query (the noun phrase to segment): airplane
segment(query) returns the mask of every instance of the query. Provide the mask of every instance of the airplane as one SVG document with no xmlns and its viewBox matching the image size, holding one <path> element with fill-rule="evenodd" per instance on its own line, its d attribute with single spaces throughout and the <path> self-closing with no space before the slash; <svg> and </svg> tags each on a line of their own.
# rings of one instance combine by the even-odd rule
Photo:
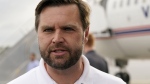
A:
<svg viewBox="0 0 150 84">
<path fill-rule="evenodd" d="M 91 7 L 92 11 L 91 16 L 91 21 L 90 32 L 93 33 L 96 39 L 95 49 L 103 56 L 105 56 L 116 59 L 116 65 L 121 68 L 120 69 L 120 70 L 124 69 L 127 64 L 129 59 L 149 59 L 150 57 L 150 0 L 97 0 L 91 1 L 93 0 L 87 0 L 87 1 Z M 97 6 L 97 10 L 96 8 Z"/>
</svg>

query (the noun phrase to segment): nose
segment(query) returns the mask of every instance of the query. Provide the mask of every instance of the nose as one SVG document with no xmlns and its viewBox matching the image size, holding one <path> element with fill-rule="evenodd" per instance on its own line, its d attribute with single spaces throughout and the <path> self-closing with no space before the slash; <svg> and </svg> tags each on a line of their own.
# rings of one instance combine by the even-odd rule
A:
<svg viewBox="0 0 150 84">
<path fill-rule="evenodd" d="M 64 39 L 62 33 L 60 31 L 56 31 L 52 40 L 52 43 L 63 43 L 64 41 Z"/>
</svg>

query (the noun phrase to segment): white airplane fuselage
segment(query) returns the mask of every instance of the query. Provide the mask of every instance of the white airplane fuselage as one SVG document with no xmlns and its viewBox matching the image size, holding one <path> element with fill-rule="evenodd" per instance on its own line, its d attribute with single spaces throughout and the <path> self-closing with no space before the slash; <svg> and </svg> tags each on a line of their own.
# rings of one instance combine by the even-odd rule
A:
<svg viewBox="0 0 150 84">
<path fill-rule="evenodd" d="M 97 52 L 103 56 L 106 56 L 114 58 L 129 59 L 143 59 L 150 58 L 150 0 L 108 0 L 106 4 L 106 9 L 98 15 L 104 15 L 102 16 L 106 19 L 105 20 L 101 19 L 98 21 L 93 22 L 92 26 L 91 27 L 91 32 L 95 34 L 96 40 L 95 48 Z M 94 21 L 94 18 L 92 17 L 97 17 L 95 14 L 97 13 L 95 9 L 94 8 L 96 5 L 92 5 L 91 3 L 91 7 L 94 13 L 92 13 L 91 17 L 91 21 Z M 104 30 L 109 29 L 107 28 L 111 29 L 112 33 L 112 35 L 109 35 L 109 32 L 101 33 Z M 101 24 L 100 21 L 100 20 L 104 20 L 107 24 Z M 100 25 L 104 25 L 103 27 L 98 26 Z M 101 7 L 99 6 L 97 4 L 97 7 Z M 95 29 L 92 27 L 96 27 Z M 98 23 L 98 25 L 95 24 Z"/>
</svg>

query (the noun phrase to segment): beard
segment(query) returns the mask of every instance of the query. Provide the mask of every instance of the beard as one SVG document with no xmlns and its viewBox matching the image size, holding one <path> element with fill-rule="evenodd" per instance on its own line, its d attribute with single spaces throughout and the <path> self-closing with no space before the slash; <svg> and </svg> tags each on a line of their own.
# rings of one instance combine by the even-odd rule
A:
<svg viewBox="0 0 150 84">
<path fill-rule="evenodd" d="M 58 44 L 54 44 L 54 45 L 49 47 L 47 51 L 44 51 L 40 49 L 40 48 L 39 46 L 40 52 L 42 57 L 47 64 L 53 68 L 60 70 L 64 70 L 71 67 L 71 66 L 75 65 L 80 58 L 82 54 L 83 46 L 78 47 L 76 46 L 75 45 L 74 50 L 60 43 L 56 43 Z M 64 49 L 69 53 L 64 55 L 66 56 L 57 56 L 51 55 L 52 50 L 56 48 L 62 48 Z M 64 61 L 62 62 L 58 62 L 59 59 L 60 61 L 60 59 Z"/>
</svg>

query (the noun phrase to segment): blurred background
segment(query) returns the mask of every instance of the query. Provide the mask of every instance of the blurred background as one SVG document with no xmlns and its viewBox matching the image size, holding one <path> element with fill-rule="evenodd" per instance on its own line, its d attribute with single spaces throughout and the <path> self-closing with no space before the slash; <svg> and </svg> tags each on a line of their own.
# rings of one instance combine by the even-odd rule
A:
<svg viewBox="0 0 150 84">
<path fill-rule="evenodd" d="M 96 38 L 95 50 L 107 60 L 109 68 L 109 73 L 113 75 L 119 72 L 124 72 L 130 74 L 130 84 L 150 84 L 150 27 L 150 0 L 84 0 L 89 4 L 91 8 L 91 14 L 90 18 L 91 22 L 90 28 L 90 32 L 94 34 L 95 40 Z M 38 60 L 40 59 L 40 54 L 38 48 L 37 36 L 34 27 L 34 19 L 35 19 L 34 15 L 36 6 L 40 0 L 12 0 L 14 1 L 6 0 L 0 0 L 0 12 L 1 10 L 0 17 L 0 84 L 4 84 L 28 71 L 26 69 L 29 62 L 30 62 L 29 58 L 31 53 L 35 53 Z"/>
</svg>

